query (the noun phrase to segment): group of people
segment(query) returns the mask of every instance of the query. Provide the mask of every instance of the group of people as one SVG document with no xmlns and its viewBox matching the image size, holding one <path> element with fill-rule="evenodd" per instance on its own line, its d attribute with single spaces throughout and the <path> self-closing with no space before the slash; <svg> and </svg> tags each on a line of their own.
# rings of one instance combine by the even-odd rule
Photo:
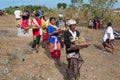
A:
<svg viewBox="0 0 120 80">
<path fill-rule="evenodd" d="M 73 19 L 69 19 L 66 23 L 63 19 L 63 14 L 59 14 L 58 17 L 60 18 L 56 19 L 55 17 L 51 17 L 49 20 L 46 15 L 39 16 L 41 15 L 37 12 L 34 12 L 31 17 L 31 20 L 30 17 L 30 14 L 27 7 L 25 7 L 24 11 L 22 13 L 18 10 L 16 10 L 14 14 L 15 14 L 17 22 L 17 26 L 20 26 L 21 29 L 24 29 L 25 32 L 32 28 L 33 32 L 33 36 L 34 40 L 32 46 L 32 48 L 36 50 L 37 53 L 39 49 L 39 44 L 41 36 L 46 49 L 49 49 L 52 60 L 53 58 L 58 65 L 62 65 L 59 63 L 61 63 L 60 59 L 61 55 L 61 48 L 63 48 L 65 43 L 66 49 L 66 57 L 68 62 L 68 66 L 66 72 L 67 70 L 67 75 L 72 78 L 73 77 L 77 77 L 78 73 L 79 75 L 79 71 L 80 70 L 73 71 L 71 68 L 71 66 L 75 64 L 78 68 L 79 69 L 83 63 L 84 62 L 80 55 L 79 49 L 72 50 L 68 49 L 71 48 L 75 46 L 75 42 L 73 42 L 73 40 L 79 37 L 80 37 L 80 35 L 79 31 L 76 30 L 76 21 Z M 106 34 L 104 38 L 104 45 L 105 49 L 107 46 L 106 42 L 108 43 L 112 43 L 112 42 L 114 38 L 110 36 L 114 36 L 111 34 L 112 32 L 110 27 L 106 32 Z M 76 62 L 71 64 L 71 58 L 74 57 L 74 59 L 76 55 L 77 60 Z M 112 24 L 108 23 L 108 26 L 111 27 L 111 25 Z M 111 44 L 109 45 L 114 49 L 113 45 Z M 86 48 L 87 46 L 85 45 L 81 48 Z M 65 27 L 65 26 L 67 22 L 68 27 Z M 22 18 L 21 25 L 20 23 L 21 17 Z M 30 21 L 28 20 L 30 19 Z"/>
<path fill-rule="evenodd" d="M 93 18 L 95 19 L 90 19 L 88 23 L 88 27 L 94 29 L 102 29 L 103 27 L 103 18 L 99 19 L 100 18 Z"/>
</svg>

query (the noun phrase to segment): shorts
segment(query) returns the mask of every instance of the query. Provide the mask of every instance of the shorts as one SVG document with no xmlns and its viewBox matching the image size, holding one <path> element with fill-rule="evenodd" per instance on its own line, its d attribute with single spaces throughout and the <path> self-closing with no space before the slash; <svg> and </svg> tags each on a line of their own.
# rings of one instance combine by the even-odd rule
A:
<svg viewBox="0 0 120 80">
<path fill-rule="evenodd" d="M 114 43 L 114 39 L 112 39 L 111 38 L 110 43 Z M 109 41 L 107 38 L 106 42 L 108 43 Z"/>
<path fill-rule="evenodd" d="M 106 41 L 101 44 L 104 46 L 107 44 L 105 43 L 114 43 L 115 40 L 113 39 L 109 40 L 111 41 L 109 42 L 108 38 Z"/>
</svg>

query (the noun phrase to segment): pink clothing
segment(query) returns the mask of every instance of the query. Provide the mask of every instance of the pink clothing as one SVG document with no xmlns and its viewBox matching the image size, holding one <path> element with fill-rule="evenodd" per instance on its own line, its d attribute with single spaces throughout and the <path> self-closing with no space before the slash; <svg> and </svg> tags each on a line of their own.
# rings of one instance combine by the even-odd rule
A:
<svg viewBox="0 0 120 80">
<path fill-rule="evenodd" d="M 43 34 L 43 41 L 49 40 L 48 39 L 48 32 L 47 32 Z"/>
<path fill-rule="evenodd" d="M 60 60 L 60 54 L 61 56 L 60 51 L 61 50 L 53 50 L 55 51 L 51 52 L 51 56 L 53 59 L 57 59 Z"/>
<path fill-rule="evenodd" d="M 57 59 L 60 60 L 60 54 L 61 56 L 60 49 L 60 42 L 57 42 L 57 48 L 58 49 L 54 50 L 54 46 L 56 46 L 52 43 L 48 43 L 50 44 L 49 49 L 50 47 L 51 56 L 53 59 Z"/>
</svg>

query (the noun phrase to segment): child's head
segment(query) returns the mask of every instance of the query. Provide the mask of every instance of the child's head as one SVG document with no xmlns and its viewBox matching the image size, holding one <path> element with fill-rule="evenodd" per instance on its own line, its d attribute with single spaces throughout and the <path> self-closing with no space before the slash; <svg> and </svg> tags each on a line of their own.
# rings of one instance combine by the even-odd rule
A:
<svg viewBox="0 0 120 80">
<path fill-rule="evenodd" d="M 108 21 L 107 26 L 112 26 L 112 24 L 113 23 L 109 22 Z"/>
</svg>

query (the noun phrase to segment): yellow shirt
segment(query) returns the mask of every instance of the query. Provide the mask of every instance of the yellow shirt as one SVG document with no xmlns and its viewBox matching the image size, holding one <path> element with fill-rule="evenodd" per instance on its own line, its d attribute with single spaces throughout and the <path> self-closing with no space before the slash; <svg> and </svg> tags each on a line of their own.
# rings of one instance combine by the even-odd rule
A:
<svg viewBox="0 0 120 80">
<path fill-rule="evenodd" d="M 49 24 L 49 20 L 45 21 L 46 20 L 42 20 L 42 25 L 43 33 L 46 33 L 47 32 L 47 28 Z"/>
</svg>

